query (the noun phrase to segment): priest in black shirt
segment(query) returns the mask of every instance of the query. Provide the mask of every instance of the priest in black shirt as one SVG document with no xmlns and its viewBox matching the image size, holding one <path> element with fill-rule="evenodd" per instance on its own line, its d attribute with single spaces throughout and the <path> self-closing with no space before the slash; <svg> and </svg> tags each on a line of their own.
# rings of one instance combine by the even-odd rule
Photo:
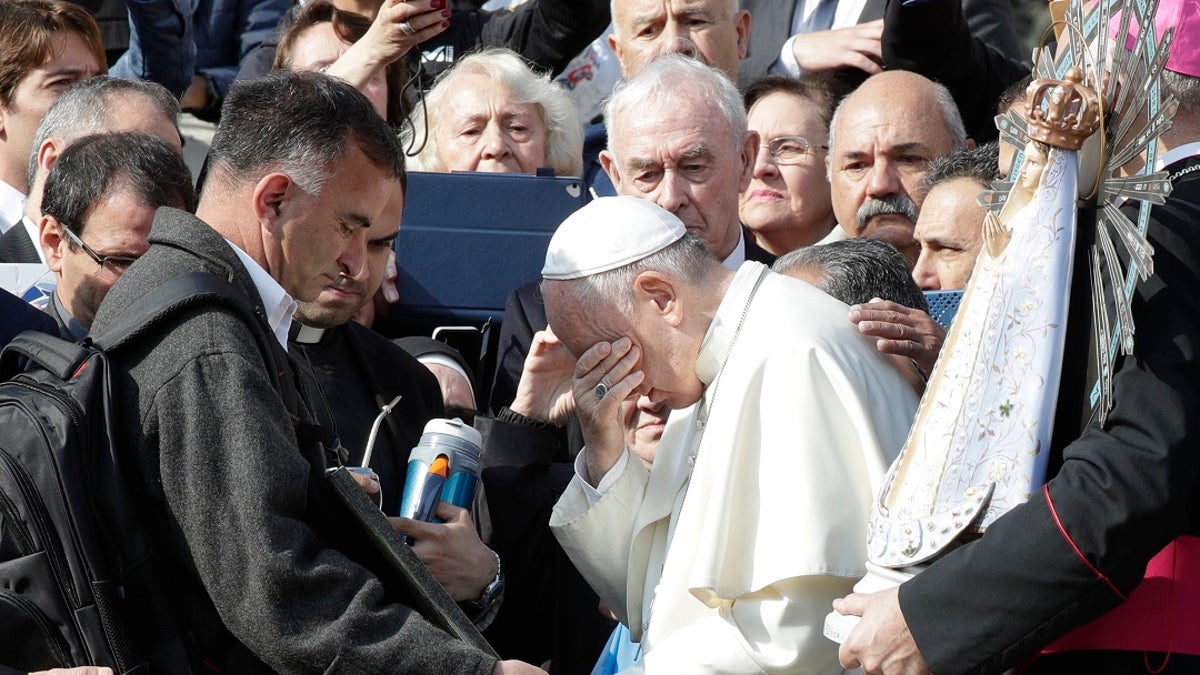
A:
<svg viewBox="0 0 1200 675">
<path fill-rule="evenodd" d="M 361 465 L 373 421 L 385 405 L 400 396 L 377 436 L 370 461 L 382 488 L 382 511 L 392 517 L 398 512 L 410 453 L 429 419 L 444 416 L 441 390 L 430 371 L 389 340 L 350 319 L 371 300 L 380 286 L 391 248 L 398 231 L 404 196 L 398 192 L 382 218 L 373 222 L 348 212 L 333 226 L 343 228 L 345 236 L 366 238 L 366 258 L 339 260 L 341 270 L 322 291 L 316 301 L 298 304 L 288 346 L 302 367 L 309 367 L 321 390 L 325 418 L 345 448 L 343 459 L 349 466 Z M 480 540 L 469 512 L 442 502 L 437 512 L 444 524 L 423 523 L 401 518 L 390 519 L 397 531 L 414 537 L 413 549 L 455 600 L 460 602 L 473 619 L 491 615 L 502 588 L 499 557 Z"/>
</svg>

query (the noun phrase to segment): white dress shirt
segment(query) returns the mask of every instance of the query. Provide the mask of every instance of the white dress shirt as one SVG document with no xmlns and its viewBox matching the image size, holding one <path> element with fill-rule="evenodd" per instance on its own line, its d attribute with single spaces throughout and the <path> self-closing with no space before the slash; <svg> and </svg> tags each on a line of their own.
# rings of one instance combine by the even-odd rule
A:
<svg viewBox="0 0 1200 675">
<path fill-rule="evenodd" d="M 26 194 L 21 192 L 4 181 L 0 180 L 0 234 L 5 233 L 19 221 L 23 216 L 27 199 Z"/>
<path fill-rule="evenodd" d="M 297 304 L 275 279 L 252 258 L 240 248 L 226 239 L 248 272 L 255 286 L 267 315 L 268 324 L 284 351 L 288 349 L 288 337 L 293 316 L 297 308 Z"/>
</svg>

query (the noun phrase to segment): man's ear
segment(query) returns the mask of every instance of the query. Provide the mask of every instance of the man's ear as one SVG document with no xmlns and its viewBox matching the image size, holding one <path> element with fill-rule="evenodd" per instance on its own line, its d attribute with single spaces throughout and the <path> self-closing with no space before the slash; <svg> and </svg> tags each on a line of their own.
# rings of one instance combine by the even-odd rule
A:
<svg viewBox="0 0 1200 675">
<path fill-rule="evenodd" d="M 634 281 L 634 295 L 635 305 L 649 306 L 652 313 L 659 315 L 669 326 L 678 327 L 682 321 L 682 307 L 675 280 L 657 271 L 647 271 L 638 275 Z"/>
<path fill-rule="evenodd" d="M 968 137 L 965 142 L 965 149 L 972 149 L 976 147 L 976 143 L 974 139 Z"/>
<path fill-rule="evenodd" d="M 599 158 L 602 168 L 608 176 L 618 194 L 623 194 L 621 189 L 619 168 L 615 158 L 606 148 L 599 153 Z"/>
<path fill-rule="evenodd" d="M 37 160 L 38 172 L 44 175 L 48 173 L 56 162 L 61 153 L 60 140 L 55 138 L 47 138 L 37 150 Z"/>
<path fill-rule="evenodd" d="M 739 60 L 745 59 L 748 53 L 749 42 L 752 22 L 752 18 L 751 13 L 747 10 L 741 10 L 735 20 L 735 26 L 738 38 L 738 46 Z"/>
<path fill-rule="evenodd" d="M 622 77 L 628 77 L 629 73 L 625 71 L 623 56 L 623 43 L 618 39 L 616 35 L 610 32 L 607 38 L 607 42 L 610 48 L 617 59 L 622 71 Z"/>
<path fill-rule="evenodd" d="M 274 232 L 279 225 L 279 221 L 285 204 L 296 195 L 296 186 L 288 175 L 280 172 L 274 172 L 263 177 L 255 184 L 252 201 L 255 217 L 263 228 L 270 232 Z"/>
<path fill-rule="evenodd" d="M 748 188 L 753 176 L 754 169 L 761 138 L 757 131 L 749 130 L 745 136 L 741 150 L 741 155 L 742 169 L 739 177 L 738 186 L 738 193 L 744 192 Z"/>
<path fill-rule="evenodd" d="M 47 266 L 55 273 L 61 273 L 63 260 L 62 249 L 65 237 L 61 223 L 51 215 L 43 215 L 38 225 L 40 244 L 46 259 Z"/>
</svg>

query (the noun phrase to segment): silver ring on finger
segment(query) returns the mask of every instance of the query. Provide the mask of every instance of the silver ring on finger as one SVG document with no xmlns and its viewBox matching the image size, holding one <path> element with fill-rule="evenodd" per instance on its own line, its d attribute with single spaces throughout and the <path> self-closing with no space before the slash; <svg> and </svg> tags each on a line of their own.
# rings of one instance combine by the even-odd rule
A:
<svg viewBox="0 0 1200 675">
<path fill-rule="evenodd" d="M 398 23 L 398 26 L 402 33 L 407 36 L 412 36 L 418 31 L 414 28 L 409 21 L 405 20 Z"/>
<path fill-rule="evenodd" d="M 598 399 L 603 399 L 606 395 L 609 389 L 607 385 L 602 382 L 599 382 L 594 389 L 594 393 L 595 393 Z"/>
</svg>

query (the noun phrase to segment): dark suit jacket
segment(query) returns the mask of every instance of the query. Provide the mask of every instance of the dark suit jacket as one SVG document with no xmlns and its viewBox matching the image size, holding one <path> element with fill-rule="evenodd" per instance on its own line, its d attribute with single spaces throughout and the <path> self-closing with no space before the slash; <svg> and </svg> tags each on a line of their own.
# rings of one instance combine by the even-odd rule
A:
<svg viewBox="0 0 1200 675">
<path fill-rule="evenodd" d="M 162 562 L 169 605 L 193 637 L 192 670 L 217 669 L 227 672 L 307 672 L 327 670 L 365 672 L 491 673 L 496 660 L 437 630 L 404 604 L 371 550 L 323 479 L 327 456 L 306 432 L 320 421 L 313 408 L 315 383 L 272 341 L 269 365 L 245 322 L 224 307 L 206 306 L 180 316 L 176 324 L 112 356 L 119 412 L 116 433 L 127 480 L 141 508 L 151 544 Z M 229 244 L 203 222 L 182 211 L 162 207 L 156 214 L 148 252 L 111 288 L 91 329 L 95 337 L 147 292 L 178 275 L 201 269 L 228 279 L 257 311 L 266 333 L 265 313 L 251 278 Z"/>
<path fill-rule="evenodd" d="M 742 61 L 739 73 L 739 85 L 743 87 L 755 79 L 766 74 L 769 66 L 777 60 L 783 45 L 790 36 L 793 17 L 798 0 L 742 0 L 742 8 L 751 11 L 751 34 L 747 57 Z M 1022 57 L 1016 33 L 1010 0 L 962 0 L 962 9 L 968 19 L 971 32 L 981 40 L 991 45 L 1002 54 L 1019 61 Z M 867 0 L 857 22 L 864 23 L 885 17 L 885 0 Z"/>
<path fill-rule="evenodd" d="M 56 336 L 60 335 L 58 325 L 52 317 L 30 305 L 7 291 L 0 289 L 0 319 L 0 348 L 6 345 L 18 334 L 25 331 L 38 331 Z"/>
<path fill-rule="evenodd" d="M 1077 252 L 1063 374 L 1052 442 L 1048 483 L 1025 504 L 1000 517 L 980 538 L 951 551 L 899 588 L 900 605 L 919 648 L 934 673 L 1000 672 L 1028 658 L 1055 639 L 1117 605 L 1142 578 L 1147 561 L 1177 535 L 1200 533 L 1200 300 L 1200 228 L 1200 172 L 1180 176 L 1180 169 L 1200 164 L 1195 157 L 1167 168 L 1177 183 L 1168 203 L 1154 208 L 1147 234 L 1154 248 L 1155 275 L 1137 286 L 1131 304 L 1136 326 L 1134 354 L 1117 360 L 1113 383 L 1115 404 L 1103 426 L 1090 416 L 1088 397 L 1095 373 L 1089 373 L 1090 307 L 1087 297 L 1089 267 Z M 1142 654 L 1112 653 L 1081 666 L 1090 653 L 1045 659 L 1047 672 L 1143 672 Z M 1176 654 L 1170 660 L 1177 672 L 1198 672 L 1196 659 Z M 1094 236 L 1094 228 L 1081 221 L 1079 240 L 1084 248 Z"/>
<path fill-rule="evenodd" d="M 19 221 L 0 237 L 0 263 L 40 263 L 36 248 L 25 229 L 22 223 Z"/>
</svg>

